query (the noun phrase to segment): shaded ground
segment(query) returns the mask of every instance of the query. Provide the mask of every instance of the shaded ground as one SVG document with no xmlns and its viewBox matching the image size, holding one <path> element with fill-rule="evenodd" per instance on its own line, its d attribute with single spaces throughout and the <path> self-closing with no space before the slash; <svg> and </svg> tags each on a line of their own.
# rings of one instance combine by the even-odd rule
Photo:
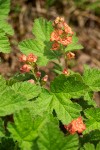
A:
<svg viewBox="0 0 100 150">
<path fill-rule="evenodd" d="M 9 77 L 13 75 L 15 72 L 19 70 L 20 65 L 18 61 L 19 51 L 18 47 L 17 46 L 18 42 L 24 39 L 33 37 L 31 33 L 33 21 L 36 18 L 41 16 L 46 18 L 50 20 L 54 20 L 57 16 L 64 16 L 66 20 L 67 23 L 71 25 L 73 29 L 77 34 L 81 43 L 84 47 L 85 48 L 81 51 L 76 52 L 76 57 L 75 61 L 72 66 L 73 71 L 83 72 L 83 64 L 87 64 L 91 67 L 93 67 L 100 68 L 100 33 L 99 35 L 100 29 L 100 12 L 98 11 L 84 8 L 85 6 L 76 5 L 73 0 L 68 1 L 66 0 L 62 0 L 55 1 L 55 3 L 51 6 L 49 6 L 49 3 L 45 3 L 45 0 L 12 0 L 11 5 L 11 11 L 9 17 L 9 21 L 12 25 L 15 31 L 15 35 L 12 37 L 10 37 L 10 40 L 12 49 L 12 53 L 4 55 L 5 54 L 0 54 L 2 62 L 0 66 L 0 73 L 4 75 L 5 77 Z M 95 95 L 97 100 L 100 104 L 100 95 L 99 93 Z M 49 69 L 45 68 L 48 74 L 49 74 Z M 92 0 L 90 2 L 91 5 L 92 1 Z M 51 65 L 48 66 L 51 67 Z M 52 80 L 52 75 L 51 78 Z"/>
</svg>

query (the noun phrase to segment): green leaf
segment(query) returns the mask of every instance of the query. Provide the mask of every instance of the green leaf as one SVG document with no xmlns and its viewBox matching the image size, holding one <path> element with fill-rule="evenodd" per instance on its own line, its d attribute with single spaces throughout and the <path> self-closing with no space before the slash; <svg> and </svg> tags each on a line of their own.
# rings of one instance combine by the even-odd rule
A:
<svg viewBox="0 0 100 150">
<path fill-rule="evenodd" d="M 8 24 L 7 20 L 10 10 L 10 0 L 0 0 L 0 29 L 4 30 L 4 32 L 10 35 L 12 35 L 14 33 L 12 28 L 10 24 Z"/>
<path fill-rule="evenodd" d="M 100 130 L 100 108 L 89 108 L 91 109 L 87 109 L 84 111 L 86 118 L 88 118 L 86 121 L 86 129 L 83 133 L 85 134 L 93 130 L 97 130 L 96 129 Z"/>
<path fill-rule="evenodd" d="M 89 104 L 87 105 L 91 105 L 95 107 L 98 105 L 96 103 L 93 99 L 93 93 L 89 92 L 87 92 L 84 96 L 84 100 Z"/>
<path fill-rule="evenodd" d="M 16 143 L 14 143 L 13 139 L 9 138 L 2 138 L 0 142 L 0 150 L 15 150 L 16 147 L 14 147 L 18 144 Z M 18 150 L 19 150 L 18 146 L 17 149 Z"/>
<path fill-rule="evenodd" d="M 88 90 L 88 86 L 85 85 L 83 81 L 81 76 L 78 74 L 73 74 L 75 75 L 71 75 L 66 77 L 65 75 L 61 75 L 54 79 L 54 80 L 51 84 L 51 91 L 54 93 L 58 93 L 62 92 L 65 93 L 72 98 L 74 97 L 77 98 L 83 95 L 84 95 L 84 93 Z"/>
<path fill-rule="evenodd" d="M 5 91 L 7 87 L 6 85 L 6 81 L 0 74 L 0 94 L 1 94 Z"/>
<path fill-rule="evenodd" d="M 100 91 L 100 70 L 98 69 L 93 69 L 85 68 L 85 69 L 83 77 L 85 84 L 89 86 L 91 90 L 96 91 Z"/>
<path fill-rule="evenodd" d="M 96 150 L 100 150 L 100 142 L 99 142 L 96 147 Z"/>
<path fill-rule="evenodd" d="M 28 103 L 28 102 L 25 97 L 21 95 L 18 93 L 16 93 L 12 90 L 7 90 L 1 94 L 0 95 L 0 116 L 4 116 L 9 115 L 13 113 L 26 107 Z"/>
<path fill-rule="evenodd" d="M 54 109 L 57 115 L 57 118 L 62 121 L 63 124 L 67 124 L 69 123 L 74 119 L 78 118 L 80 115 L 81 108 L 80 105 L 76 104 L 78 103 L 74 103 L 69 99 L 67 98 L 66 94 L 60 93 L 54 93 L 53 95 L 53 99 L 51 104 L 51 108 L 52 112 Z"/>
<path fill-rule="evenodd" d="M 28 106 L 29 107 L 31 112 L 34 117 L 38 116 L 39 114 L 39 116 L 43 116 L 44 112 L 48 113 L 47 114 L 51 112 L 50 110 L 50 106 L 52 99 L 52 95 L 50 95 L 50 94 L 47 90 L 43 90 L 39 96 L 36 100 L 37 101 L 34 101 L 31 105 L 30 103 L 30 107 Z"/>
<path fill-rule="evenodd" d="M 63 124 L 67 124 L 71 122 L 74 119 L 78 118 L 80 116 L 81 106 L 80 107 L 77 103 L 73 103 L 70 99 L 76 97 L 74 98 L 78 98 L 83 95 L 84 95 L 87 89 L 87 87 L 82 80 L 81 75 L 80 77 L 77 73 L 76 75 L 72 75 L 68 77 L 61 75 L 54 79 L 55 80 L 51 83 L 50 92 L 44 91 L 43 91 L 34 103 L 33 105 L 34 115 L 40 114 L 40 115 L 44 113 L 46 111 L 48 113 L 52 113 L 54 109 L 59 120 L 61 120 Z M 73 86 L 74 84 L 74 88 Z"/>
<path fill-rule="evenodd" d="M 10 46 L 10 44 L 8 38 L 3 30 L 0 29 L 0 52 L 7 53 L 9 53 L 11 49 Z"/>
<path fill-rule="evenodd" d="M 6 19 L 10 10 L 10 0 L 0 0 L 0 20 L 2 20 Z"/>
<path fill-rule="evenodd" d="M 86 143 L 82 149 L 79 150 L 95 150 L 95 146 L 94 145 L 90 143 Z"/>
<path fill-rule="evenodd" d="M 82 144 L 83 143 L 90 142 L 96 144 L 100 141 L 100 130 L 95 130 L 91 131 L 88 133 L 84 135 L 82 136 L 84 137 L 80 137 L 81 139 Z"/>
<path fill-rule="evenodd" d="M 67 94 L 61 93 L 50 93 L 47 91 L 43 91 L 40 95 L 35 102 L 33 102 L 33 106 L 29 106 L 33 108 L 32 114 L 33 112 L 33 116 L 41 115 L 40 116 L 45 112 L 48 114 L 52 113 L 53 111 L 54 109 L 57 115 L 57 118 L 63 122 L 63 124 L 67 124 L 71 122 L 74 118 L 75 119 L 80 116 L 81 107 L 77 104 L 72 102 L 66 95 Z"/>
<path fill-rule="evenodd" d="M 33 141 L 37 136 L 38 135 L 36 130 L 34 128 L 33 120 L 31 114 L 28 109 L 24 109 L 26 110 L 23 110 L 18 113 L 14 114 L 14 123 L 9 123 L 8 125 L 8 129 L 11 134 L 11 137 L 13 137 L 13 139 L 18 141 L 19 145 L 22 150 L 31 150 L 33 143 Z"/>
<path fill-rule="evenodd" d="M 0 117 L 0 138 L 1 138 L 5 136 L 4 123 Z"/>
<path fill-rule="evenodd" d="M 4 20 L 0 20 L 0 29 L 2 29 L 5 33 L 9 35 L 13 35 L 14 33 L 12 26 L 6 21 Z M 6 34 L 6 36 L 7 36 L 7 35 Z"/>
<path fill-rule="evenodd" d="M 45 124 L 39 135 L 38 146 L 39 146 L 39 150 L 74 150 L 78 149 L 78 136 L 76 135 L 63 136 L 65 135 L 60 131 L 58 122 L 54 119 L 53 119 L 51 120 Z"/>
<path fill-rule="evenodd" d="M 32 84 L 26 81 L 27 82 L 18 82 L 14 84 L 12 84 L 14 85 L 10 88 L 16 92 L 14 93 L 18 93 L 23 96 L 28 100 L 36 97 L 40 94 L 41 90 L 41 89 L 38 85 Z"/>
<path fill-rule="evenodd" d="M 65 53 L 66 52 L 77 50 L 83 49 L 83 46 L 80 44 L 78 44 L 78 39 L 75 34 L 72 38 L 72 43 L 68 45 L 65 49 Z"/>
<path fill-rule="evenodd" d="M 33 25 L 33 30 L 32 30 L 34 35 L 35 35 L 36 38 L 40 41 L 50 41 L 50 37 L 52 30 L 53 32 L 52 22 L 46 20 L 42 18 L 38 18 L 40 19 L 35 19 L 34 26 Z"/>
</svg>

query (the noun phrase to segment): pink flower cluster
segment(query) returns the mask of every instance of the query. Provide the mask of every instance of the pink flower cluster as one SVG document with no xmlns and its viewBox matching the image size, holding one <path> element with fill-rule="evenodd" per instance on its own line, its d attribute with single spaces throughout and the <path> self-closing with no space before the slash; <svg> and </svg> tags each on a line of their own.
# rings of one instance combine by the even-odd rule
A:
<svg viewBox="0 0 100 150">
<path fill-rule="evenodd" d="M 75 134 L 77 131 L 80 135 L 86 128 L 86 125 L 84 124 L 81 116 L 80 117 L 74 120 L 70 123 L 68 125 L 64 125 L 64 126 L 66 129 L 67 130 L 71 133 L 69 134 Z"/>
<path fill-rule="evenodd" d="M 19 61 L 25 63 L 20 69 L 20 70 L 22 73 L 29 72 L 32 68 L 30 64 L 32 63 L 36 63 L 37 59 L 37 55 L 36 57 L 35 55 L 31 53 L 27 56 L 23 54 L 19 57 Z"/>
<path fill-rule="evenodd" d="M 64 18 L 57 17 L 54 22 L 53 25 L 55 30 L 51 33 L 51 36 L 50 41 L 54 42 L 53 43 L 52 48 L 52 50 L 58 50 L 60 46 L 61 43 L 62 45 L 66 46 L 72 42 L 72 38 L 73 34 L 72 30 L 66 23 L 64 19 Z"/>
</svg>

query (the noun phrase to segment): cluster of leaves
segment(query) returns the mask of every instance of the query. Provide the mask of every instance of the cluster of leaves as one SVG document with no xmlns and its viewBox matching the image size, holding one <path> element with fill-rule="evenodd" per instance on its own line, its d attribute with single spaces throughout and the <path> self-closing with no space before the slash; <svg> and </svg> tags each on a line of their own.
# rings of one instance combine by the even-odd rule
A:
<svg viewBox="0 0 100 150">
<path fill-rule="evenodd" d="M 99 141 L 100 137 L 100 110 L 93 99 L 93 93 L 99 91 L 100 91 L 100 70 L 96 69 L 91 69 L 85 66 L 84 74 L 82 75 L 72 72 L 68 77 L 63 74 L 59 74 L 50 84 L 50 88 L 49 90 L 39 85 L 33 84 L 26 81 L 31 78 L 32 78 L 32 74 L 25 74 L 17 75 L 6 81 L 1 75 L 0 78 L 0 150 L 49 150 L 93 150 L 100 150 L 100 145 Z M 35 39 L 30 39 L 23 41 L 19 43 L 19 47 L 22 53 L 25 54 L 33 53 L 38 56 L 37 64 L 40 66 L 44 66 L 50 61 L 55 60 L 62 55 L 58 51 L 54 51 L 50 50 L 51 48 L 50 35 L 53 30 L 52 23 L 40 18 L 34 21 L 33 32 Z M 70 135 L 67 131 L 63 133 L 61 129 L 63 125 L 68 124 L 73 120 L 81 116 L 82 116 L 86 125 L 86 129 L 81 137 L 79 134 Z M 0 1 L 1 5 L 0 6 L 0 14 L 3 19 L 7 17 L 9 5 L 8 0 L 4 1 Z M 64 50 L 67 52 L 74 50 L 77 50 L 83 47 L 79 44 L 76 36 L 73 36 L 73 42 Z M 1 45 L 7 45 L 8 41 L 0 40 L 0 50 L 1 48 L 3 53 L 8 52 L 8 46 L 6 48 Z M 5 27 L 1 30 L 3 34 L 0 33 L 1 38 L 2 34 L 7 40 L 7 38 Z M 5 44 L 2 43 L 5 42 Z"/>
</svg>

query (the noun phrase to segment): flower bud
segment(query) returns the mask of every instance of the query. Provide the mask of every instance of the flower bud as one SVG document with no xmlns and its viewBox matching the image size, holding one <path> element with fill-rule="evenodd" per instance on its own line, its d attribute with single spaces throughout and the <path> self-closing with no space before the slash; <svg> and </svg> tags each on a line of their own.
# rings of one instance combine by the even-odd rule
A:
<svg viewBox="0 0 100 150">
<path fill-rule="evenodd" d="M 42 81 L 47 82 L 48 78 L 48 75 L 45 75 L 42 79 Z"/>
<path fill-rule="evenodd" d="M 27 81 L 31 83 L 33 84 L 36 82 L 32 79 L 31 79 Z"/>
<path fill-rule="evenodd" d="M 31 55 L 30 53 L 27 57 L 27 61 L 31 63 L 34 62 L 34 64 L 37 60 L 37 56 L 35 56 L 35 55 L 31 53 Z"/>
<path fill-rule="evenodd" d="M 20 70 L 22 73 L 29 72 L 31 70 L 31 66 L 27 64 L 24 64 L 20 69 Z"/>
<path fill-rule="evenodd" d="M 63 74 L 68 75 L 69 75 L 69 72 L 66 68 L 63 70 Z"/>
<path fill-rule="evenodd" d="M 59 43 L 55 41 L 52 45 L 51 51 L 52 50 L 58 50 L 60 47 Z"/>
<path fill-rule="evenodd" d="M 68 60 L 69 59 L 71 59 L 75 58 L 75 54 L 71 52 L 70 51 L 67 55 Z"/>
<path fill-rule="evenodd" d="M 54 24 L 57 24 L 61 22 L 64 22 L 64 17 L 58 17 L 54 20 Z"/>
<path fill-rule="evenodd" d="M 26 62 L 27 60 L 27 59 L 26 55 L 22 54 L 19 58 L 19 61 L 22 62 Z"/>
<path fill-rule="evenodd" d="M 39 79 L 41 76 L 41 72 L 37 71 L 39 72 L 36 72 L 36 75 Z"/>
</svg>

